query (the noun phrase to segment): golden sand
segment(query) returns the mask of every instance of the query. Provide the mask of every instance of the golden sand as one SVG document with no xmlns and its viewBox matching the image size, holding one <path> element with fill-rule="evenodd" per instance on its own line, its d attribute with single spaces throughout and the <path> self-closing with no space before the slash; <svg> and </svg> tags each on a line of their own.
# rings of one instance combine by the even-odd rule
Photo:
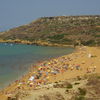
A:
<svg viewBox="0 0 100 100">
<path fill-rule="evenodd" d="M 77 77 L 77 76 L 81 76 L 87 74 L 96 73 L 100 73 L 100 47 L 78 47 L 78 48 L 74 53 L 60 57 L 48 60 L 49 61 L 44 61 L 40 63 L 39 63 L 34 67 L 36 68 L 32 67 L 31 68 L 30 72 L 24 76 L 19 80 L 13 83 L 6 88 L 0 92 L 0 100 L 7 100 L 7 97 L 11 96 L 18 92 L 19 91 L 25 91 L 29 90 L 34 89 L 38 86 L 41 86 L 43 84 L 51 83 L 53 82 L 60 81 Z M 30 80 L 30 76 L 31 78 L 33 75 L 42 75 L 37 78 L 36 76 L 35 77 L 35 79 Z M 40 73 L 41 71 L 41 74 Z"/>
</svg>

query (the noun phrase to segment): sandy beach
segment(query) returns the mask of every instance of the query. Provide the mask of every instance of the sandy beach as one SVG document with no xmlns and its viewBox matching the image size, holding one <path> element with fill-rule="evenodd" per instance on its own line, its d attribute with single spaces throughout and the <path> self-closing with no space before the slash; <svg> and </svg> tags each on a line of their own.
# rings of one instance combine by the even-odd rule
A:
<svg viewBox="0 0 100 100">
<path fill-rule="evenodd" d="M 7 98 L 14 95 L 20 91 L 26 91 L 33 90 L 37 88 L 50 83 L 62 81 L 68 79 L 74 78 L 78 76 L 82 76 L 87 74 L 96 73 L 100 73 L 100 47 L 87 47 L 83 46 L 85 47 L 78 47 L 75 52 L 74 52 L 71 54 L 62 56 L 62 57 L 55 58 L 47 60 L 48 61 L 39 62 L 35 65 L 31 66 L 30 70 L 29 71 L 26 75 L 22 76 L 23 77 L 19 80 L 16 80 L 15 82 L 11 84 L 0 92 L 0 100 L 7 100 Z"/>
</svg>

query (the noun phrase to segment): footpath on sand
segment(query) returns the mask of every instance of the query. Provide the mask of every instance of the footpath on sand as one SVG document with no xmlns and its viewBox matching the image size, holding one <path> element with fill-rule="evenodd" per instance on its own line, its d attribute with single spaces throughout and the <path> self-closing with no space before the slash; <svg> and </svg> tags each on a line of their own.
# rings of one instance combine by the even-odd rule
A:
<svg viewBox="0 0 100 100">
<path fill-rule="evenodd" d="M 30 68 L 30 71 L 19 80 L 17 80 L 13 83 L 11 84 L 6 88 L 0 92 L 0 100 L 5 100 L 9 97 L 13 96 L 15 94 L 20 91 L 24 91 L 31 90 L 35 89 L 39 87 L 42 87 L 42 85 L 45 85 L 50 83 L 57 82 L 64 80 L 73 78 L 78 76 L 82 76 L 86 74 L 95 73 L 100 73 L 100 48 L 98 47 L 87 47 L 83 46 L 85 47 L 78 47 L 78 48 L 74 53 L 67 55 L 65 55 L 61 57 L 50 59 L 46 61 L 40 62 Z"/>
</svg>

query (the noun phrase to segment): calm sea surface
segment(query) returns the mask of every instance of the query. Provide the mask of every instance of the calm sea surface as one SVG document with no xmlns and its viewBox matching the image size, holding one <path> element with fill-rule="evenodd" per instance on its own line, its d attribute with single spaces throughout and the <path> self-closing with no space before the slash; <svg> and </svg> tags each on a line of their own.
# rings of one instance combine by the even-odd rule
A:
<svg viewBox="0 0 100 100">
<path fill-rule="evenodd" d="M 68 48 L 52 47 L 45 47 L 41 46 L 29 45 L 16 44 L 12 44 L 0 43 L 0 88 L 3 88 L 13 81 L 17 79 L 22 75 L 26 73 L 28 69 L 32 64 L 38 62 L 36 61 L 44 60 L 49 58 L 56 57 L 66 54 L 72 53 L 75 50 L 72 48 Z"/>
</svg>

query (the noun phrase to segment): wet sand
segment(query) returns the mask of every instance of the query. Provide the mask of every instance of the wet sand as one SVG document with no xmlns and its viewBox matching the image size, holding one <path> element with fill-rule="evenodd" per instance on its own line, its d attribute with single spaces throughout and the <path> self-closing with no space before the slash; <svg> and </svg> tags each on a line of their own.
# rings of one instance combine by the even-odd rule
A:
<svg viewBox="0 0 100 100">
<path fill-rule="evenodd" d="M 49 83 L 62 81 L 63 80 L 74 78 L 78 76 L 82 76 L 86 74 L 96 73 L 100 73 L 100 47 L 78 47 L 74 53 L 60 57 L 51 59 L 46 61 L 40 62 L 39 61 L 36 65 L 32 66 L 31 67 L 29 71 L 26 75 L 22 76 L 23 77 L 19 80 L 17 80 L 6 88 L 1 91 L 0 94 L 0 100 L 5 100 L 8 98 L 6 97 L 12 96 L 20 91 L 25 91 L 29 90 L 36 89 L 36 88 Z"/>
</svg>

